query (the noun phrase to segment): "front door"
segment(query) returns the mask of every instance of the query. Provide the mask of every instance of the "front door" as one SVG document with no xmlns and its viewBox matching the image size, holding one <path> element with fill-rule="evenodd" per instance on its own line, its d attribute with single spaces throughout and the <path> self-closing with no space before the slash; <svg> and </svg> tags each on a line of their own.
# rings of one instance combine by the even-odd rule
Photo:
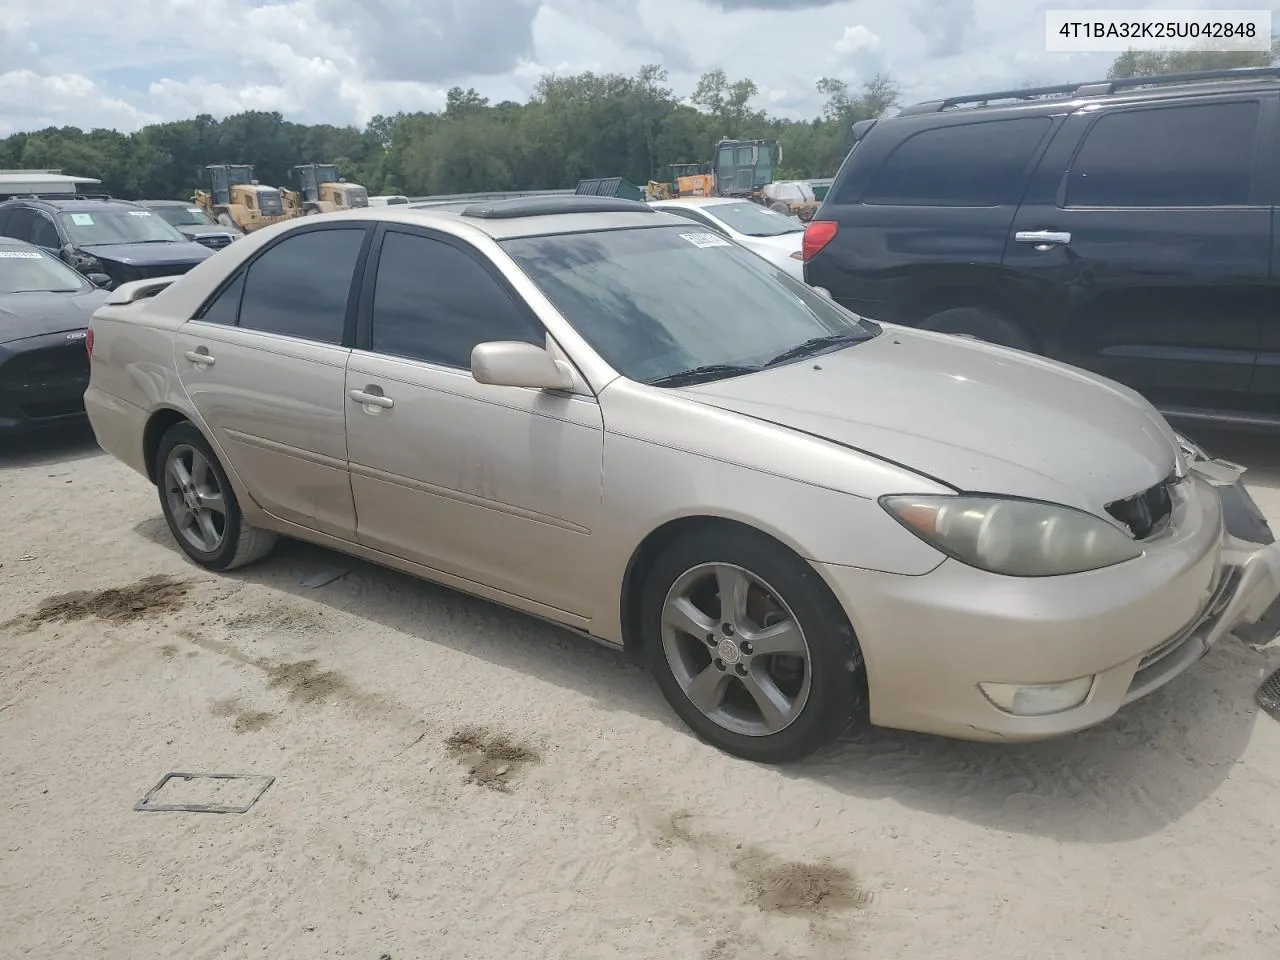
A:
<svg viewBox="0 0 1280 960">
<path fill-rule="evenodd" d="M 175 340 L 175 362 L 184 387 L 226 458 L 256 501 L 272 515 L 324 533 L 354 541 L 355 518 L 346 459 L 346 369 L 355 317 L 354 281 L 369 231 L 364 224 L 345 224 L 302 229 L 271 245 L 236 273 L 198 314 L 181 328 Z"/>
<path fill-rule="evenodd" d="M 1040 312 L 1032 326 L 1049 334 L 1051 355 L 1123 382 L 1164 408 L 1188 407 L 1238 410 L 1246 407 L 1259 338 L 1270 303 L 1271 211 L 1263 201 L 1263 183 L 1255 174 L 1261 152 L 1260 128 L 1275 102 L 1256 96 L 1198 98 L 1195 104 L 1130 107 L 1074 114 L 1064 125 L 1042 162 L 1049 176 L 1038 171 L 1013 221 L 1003 263 L 1018 279 L 1020 299 Z"/>
<path fill-rule="evenodd" d="M 350 466 L 360 541 L 373 548 L 563 611 L 584 617 L 590 608 L 583 594 L 590 562 L 590 537 L 600 517 L 603 425 L 600 408 L 588 389 L 556 392 L 479 384 L 470 375 L 470 350 L 481 341 L 516 340 L 547 345 L 546 330 L 484 255 L 456 239 L 396 225 L 383 232 L 362 300 L 360 339 L 347 367 L 347 426 Z"/>
</svg>

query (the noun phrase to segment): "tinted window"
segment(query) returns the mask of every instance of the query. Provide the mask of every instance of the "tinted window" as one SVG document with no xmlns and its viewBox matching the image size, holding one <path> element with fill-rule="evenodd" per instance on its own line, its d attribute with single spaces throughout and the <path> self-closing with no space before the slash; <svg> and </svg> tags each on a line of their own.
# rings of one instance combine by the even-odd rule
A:
<svg viewBox="0 0 1280 960">
<path fill-rule="evenodd" d="M 31 231 L 31 242 L 40 246 L 52 249 L 60 248 L 60 243 L 57 231 L 52 221 L 47 216 L 37 215 Z"/>
<path fill-rule="evenodd" d="M 35 220 L 35 212 L 28 208 L 20 207 L 13 211 L 5 226 L 5 235 L 30 242 Z"/>
<path fill-rule="evenodd" d="M 198 317 L 202 321 L 219 324 L 234 325 L 238 323 L 241 300 L 245 284 L 245 272 L 241 271 L 208 305 Z"/>
<path fill-rule="evenodd" d="M 898 146 L 882 163 L 864 194 L 862 202 L 880 204 L 957 206 L 992 206 L 1008 199 L 1010 185 L 1021 182 L 1032 156 L 1051 124 L 1047 117 L 1030 117 L 941 127 L 915 134 Z"/>
<path fill-rule="evenodd" d="M 511 339 L 545 345 L 545 330 L 517 305 L 475 257 L 450 244 L 420 236 L 390 231 L 385 235 L 378 264 L 372 315 L 372 351 L 469 369 L 472 348 L 481 342 Z"/>
<path fill-rule="evenodd" d="M 880 328 L 859 319 L 780 270 L 763 268 L 759 257 L 713 233 L 680 225 L 507 240 L 502 245 L 577 331 L 613 368 L 631 379 L 648 382 L 700 367 L 726 365 L 754 369 L 814 338 L 841 337 L 853 342 L 872 338 Z"/>
<path fill-rule="evenodd" d="M 343 342 L 349 296 L 356 264 L 365 235 L 364 228 L 330 228 L 293 234 L 269 249 L 248 267 L 240 308 L 240 327 L 335 344 Z"/>
<path fill-rule="evenodd" d="M 1068 180 L 1067 203 L 1074 206 L 1204 206 L 1245 204 L 1249 202 L 1258 128 L 1259 105 L 1256 101 L 1118 112 L 1103 116 L 1091 128 L 1072 165 Z"/>
</svg>

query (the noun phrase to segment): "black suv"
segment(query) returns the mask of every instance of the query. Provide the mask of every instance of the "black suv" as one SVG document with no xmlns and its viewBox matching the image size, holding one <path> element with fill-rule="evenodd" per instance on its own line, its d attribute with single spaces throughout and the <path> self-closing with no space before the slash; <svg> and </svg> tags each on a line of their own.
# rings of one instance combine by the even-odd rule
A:
<svg viewBox="0 0 1280 960">
<path fill-rule="evenodd" d="M 1280 243 L 1280 122 L 1280 69 L 1265 68 L 1192 73 L 973 95 L 917 104 L 891 118 L 854 125 L 855 144 L 805 236 L 805 279 L 856 312 L 879 320 L 962 334 L 1039 353 L 1103 374 L 1139 390 L 1170 417 L 1258 427 L 1280 427 Z"/>
<path fill-rule="evenodd" d="M 109 278 L 112 285 L 155 277 L 181 275 L 212 254 L 210 249 L 187 238 L 168 222 L 137 204 L 112 198 L 79 196 L 64 199 L 46 196 L 17 198 L 0 203 L 0 236 L 15 237 L 47 250 L 83 274 L 99 282 L 98 274 Z"/>
</svg>

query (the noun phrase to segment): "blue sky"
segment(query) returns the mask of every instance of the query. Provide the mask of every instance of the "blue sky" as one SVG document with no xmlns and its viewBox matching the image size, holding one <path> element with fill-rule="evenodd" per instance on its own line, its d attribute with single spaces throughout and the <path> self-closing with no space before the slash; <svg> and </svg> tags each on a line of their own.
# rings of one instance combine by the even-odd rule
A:
<svg viewBox="0 0 1280 960">
<path fill-rule="evenodd" d="M 909 100 L 1039 82 L 1091 79 L 1104 73 L 1113 54 L 1046 54 L 1044 47 L 1044 11 L 1049 8 L 1116 8 L 1116 0 L 1046 3 L 1030 0 L 442 0 L 151 0 L 143 4 L 121 0 L 0 0 L 0 133 L 64 124 L 132 130 L 146 123 L 207 113 L 220 116 L 246 109 L 274 109 L 303 122 L 362 123 L 374 114 L 440 108 L 448 86 L 473 86 L 492 99 L 525 99 L 542 72 L 633 71 L 648 61 L 664 64 L 677 93 L 689 93 L 701 72 L 720 66 L 733 78 L 750 77 L 760 86 L 759 106 L 793 117 L 814 116 L 822 105 L 813 85 L 819 76 L 839 76 L 855 87 L 880 69 L 894 74 Z M 1128 0 L 1124 8 L 1279 8 L 1280 2 Z"/>
</svg>

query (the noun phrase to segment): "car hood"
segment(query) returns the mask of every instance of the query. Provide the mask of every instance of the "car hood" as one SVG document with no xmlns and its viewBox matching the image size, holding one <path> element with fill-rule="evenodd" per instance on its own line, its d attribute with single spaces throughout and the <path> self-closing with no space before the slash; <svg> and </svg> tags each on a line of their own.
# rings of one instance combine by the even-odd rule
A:
<svg viewBox="0 0 1280 960">
<path fill-rule="evenodd" d="M 92 312 L 106 301 L 108 295 L 106 291 L 91 289 L 76 293 L 29 293 L 0 295 L 0 343 L 60 332 L 82 330 L 88 326 Z"/>
<path fill-rule="evenodd" d="M 755 247 L 778 252 L 785 255 L 802 250 L 803 232 L 794 233 L 768 237 L 754 237 L 743 235 L 744 241 Z"/>
<path fill-rule="evenodd" d="M 202 261 L 213 254 L 208 248 L 193 241 L 174 241 L 159 243 L 130 243 L 85 245 L 81 248 L 87 253 L 101 260 L 108 260 L 131 266 L 162 266 L 172 264 L 187 264 Z"/>
<path fill-rule="evenodd" d="M 1069 505 L 1100 515 L 1108 503 L 1134 494 L 1167 479 L 1175 469 L 1177 449 L 1173 433 L 1160 414 L 1134 391 L 1081 370 L 1027 354 L 961 338 L 885 325 L 882 334 L 864 343 L 755 374 L 680 389 L 687 398 L 827 439 L 901 465 L 959 490 L 1030 498 Z"/>
<path fill-rule="evenodd" d="M 176 228 L 186 236 L 191 237 L 210 235 L 225 235 L 238 236 L 240 232 L 224 225 L 213 223 L 215 224 L 185 224 Z"/>
</svg>

